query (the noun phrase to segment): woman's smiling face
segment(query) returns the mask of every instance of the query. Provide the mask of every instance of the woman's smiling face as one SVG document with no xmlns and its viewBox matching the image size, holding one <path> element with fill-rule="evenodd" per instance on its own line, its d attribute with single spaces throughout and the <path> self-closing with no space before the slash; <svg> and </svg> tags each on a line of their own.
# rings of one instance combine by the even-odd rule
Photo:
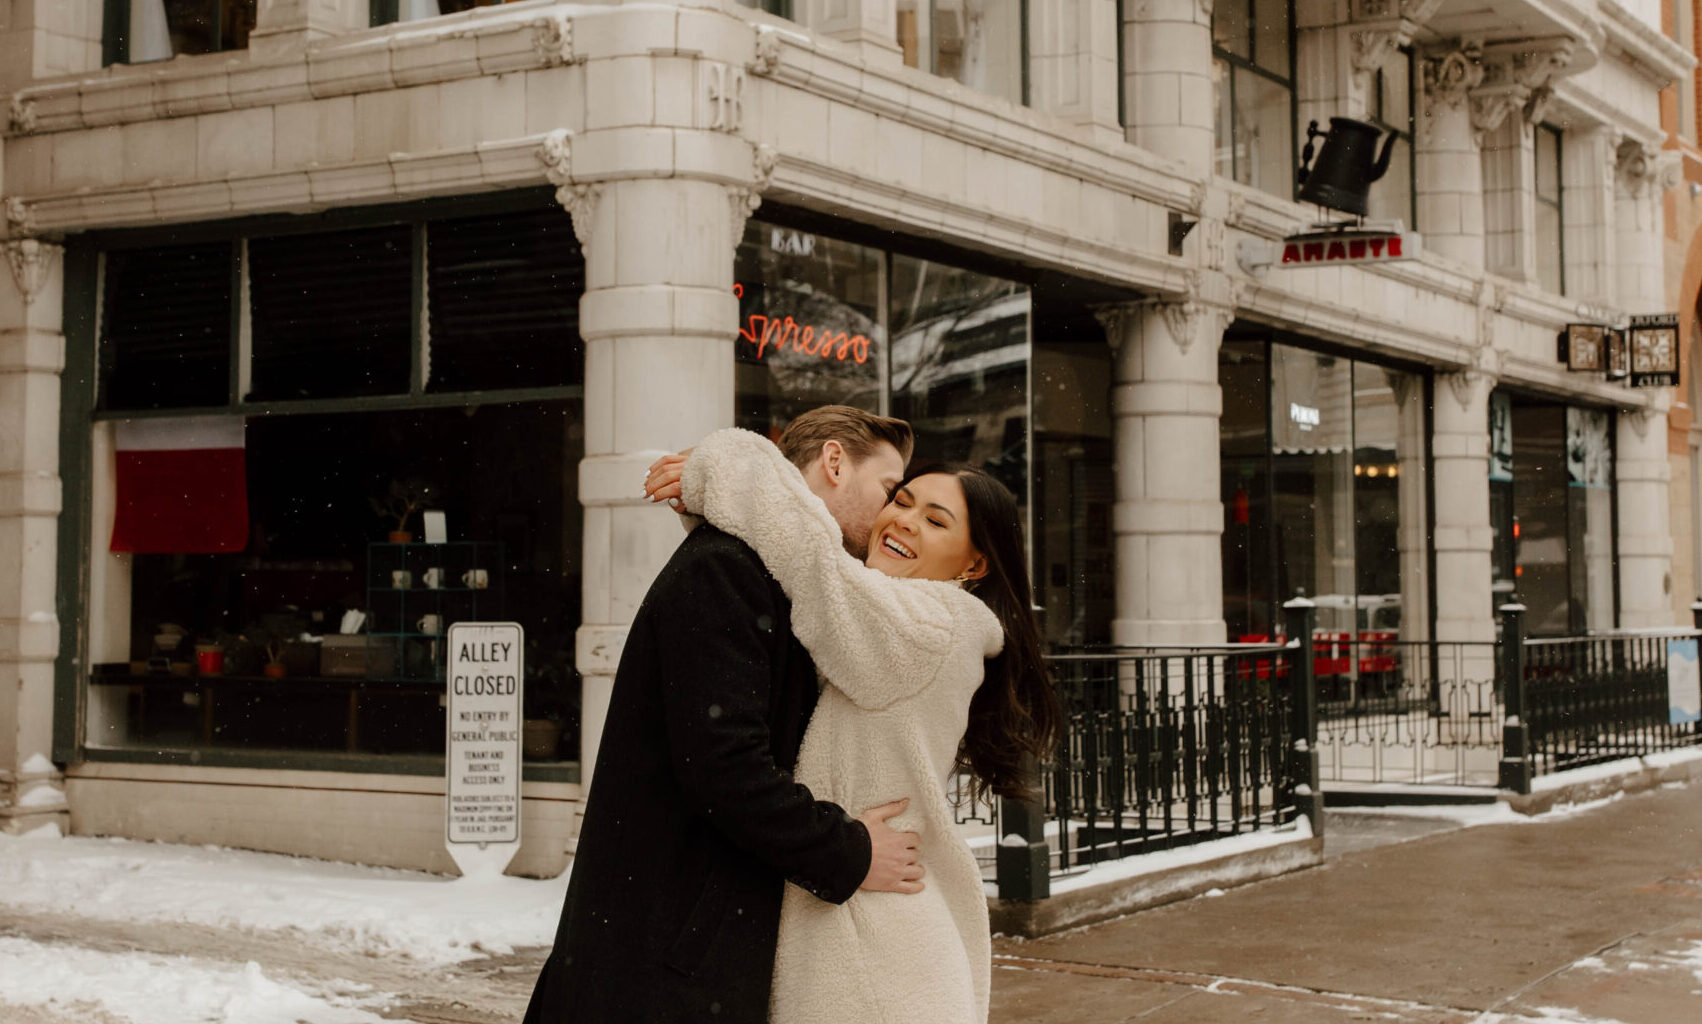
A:
<svg viewBox="0 0 1702 1024">
<path fill-rule="evenodd" d="M 914 478 L 901 486 L 876 518 L 870 537 L 866 564 L 892 576 L 951 581 L 967 572 L 972 579 L 985 574 L 985 561 L 972 543 L 963 488 L 953 474 L 931 473 Z"/>
</svg>

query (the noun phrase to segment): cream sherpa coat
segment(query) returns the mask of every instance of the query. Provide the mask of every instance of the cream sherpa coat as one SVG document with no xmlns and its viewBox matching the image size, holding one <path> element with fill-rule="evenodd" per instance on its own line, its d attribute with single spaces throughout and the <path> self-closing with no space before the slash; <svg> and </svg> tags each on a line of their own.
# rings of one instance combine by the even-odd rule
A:
<svg viewBox="0 0 1702 1024">
<path fill-rule="evenodd" d="M 709 436 L 691 453 L 681 481 L 686 505 L 753 547 L 791 600 L 792 631 L 810 652 L 825 686 L 802 744 L 794 776 L 818 799 L 836 802 L 852 815 L 909 796 L 911 805 L 888 823 L 896 830 L 918 832 L 926 889 L 916 896 L 860 891 L 843 905 L 829 904 L 788 883 L 783 898 L 770 1015 L 773 1024 L 982 1024 L 987 1020 L 990 973 L 989 921 L 981 876 L 973 854 L 956 832 L 946 789 L 966 726 L 969 701 L 983 678 L 983 660 L 998 653 L 1004 641 L 999 622 L 983 602 L 952 583 L 889 577 L 846 554 L 838 525 L 798 472 L 768 440 L 744 430 L 723 430 Z"/>
</svg>

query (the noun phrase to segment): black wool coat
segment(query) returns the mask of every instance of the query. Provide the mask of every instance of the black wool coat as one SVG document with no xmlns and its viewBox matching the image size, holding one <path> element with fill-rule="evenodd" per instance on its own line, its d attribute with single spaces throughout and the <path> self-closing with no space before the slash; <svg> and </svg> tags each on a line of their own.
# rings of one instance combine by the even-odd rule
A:
<svg viewBox="0 0 1702 1024">
<path fill-rule="evenodd" d="M 789 775 L 818 694 L 815 666 L 789 629 L 790 604 L 752 549 L 729 535 L 704 524 L 692 532 L 660 573 L 635 616 L 620 660 L 555 945 L 534 990 L 525 1024 L 593 1024 L 694 1022 L 765 1024 L 784 881 L 790 880 L 825 900 L 841 904 L 855 892 L 871 864 L 868 831 L 835 804 L 817 801 Z"/>
</svg>

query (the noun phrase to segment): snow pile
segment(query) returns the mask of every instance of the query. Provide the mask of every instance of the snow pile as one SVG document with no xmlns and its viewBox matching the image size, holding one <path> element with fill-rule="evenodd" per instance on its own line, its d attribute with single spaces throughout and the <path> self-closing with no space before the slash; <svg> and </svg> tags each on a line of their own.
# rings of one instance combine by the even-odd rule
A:
<svg viewBox="0 0 1702 1024">
<path fill-rule="evenodd" d="M 41 945 L 21 939 L 0 937 L 0 1005 L 40 1007 L 70 1019 L 94 1022 L 113 1019 L 140 1024 L 299 1024 L 379 1024 L 385 1019 L 360 1007 L 386 1001 L 356 986 L 343 986 L 341 991 L 312 993 L 270 980 L 256 963 L 238 966 L 135 953 L 114 954 L 57 945 Z"/>
<path fill-rule="evenodd" d="M 401 956 L 428 963 L 448 963 L 485 954 L 505 955 L 518 946 L 548 945 L 552 941 L 568 877 L 541 881 L 505 877 L 471 880 L 210 847 L 189 847 L 111 839 L 57 838 L 44 832 L 30 837 L 0 837 L 0 908 L 27 913 L 73 913 L 102 920 L 192 924 L 259 933 L 291 933 L 313 947 L 378 956 Z"/>
</svg>

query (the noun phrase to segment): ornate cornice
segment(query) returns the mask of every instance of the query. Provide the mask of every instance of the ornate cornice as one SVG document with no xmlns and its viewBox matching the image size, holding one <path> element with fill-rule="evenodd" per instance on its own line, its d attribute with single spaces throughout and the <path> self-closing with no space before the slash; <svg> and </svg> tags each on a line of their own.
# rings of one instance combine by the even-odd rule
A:
<svg viewBox="0 0 1702 1024">
<path fill-rule="evenodd" d="M 534 47 L 545 67 L 575 64 L 584 59 L 575 55 L 573 43 L 573 23 L 570 18 L 555 13 L 534 24 Z"/>
<path fill-rule="evenodd" d="M 752 61 L 747 64 L 747 68 L 752 74 L 765 76 L 774 74 L 779 68 L 782 53 L 779 33 L 773 26 L 762 25 L 757 27 Z"/>
<path fill-rule="evenodd" d="M 1441 7 L 1442 0 L 1358 0 L 1353 4 L 1351 37 L 1352 43 L 1351 65 L 1356 72 L 1375 72 L 1396 48 L 1410 45 L 1417 32 Z"/>
</svg>

